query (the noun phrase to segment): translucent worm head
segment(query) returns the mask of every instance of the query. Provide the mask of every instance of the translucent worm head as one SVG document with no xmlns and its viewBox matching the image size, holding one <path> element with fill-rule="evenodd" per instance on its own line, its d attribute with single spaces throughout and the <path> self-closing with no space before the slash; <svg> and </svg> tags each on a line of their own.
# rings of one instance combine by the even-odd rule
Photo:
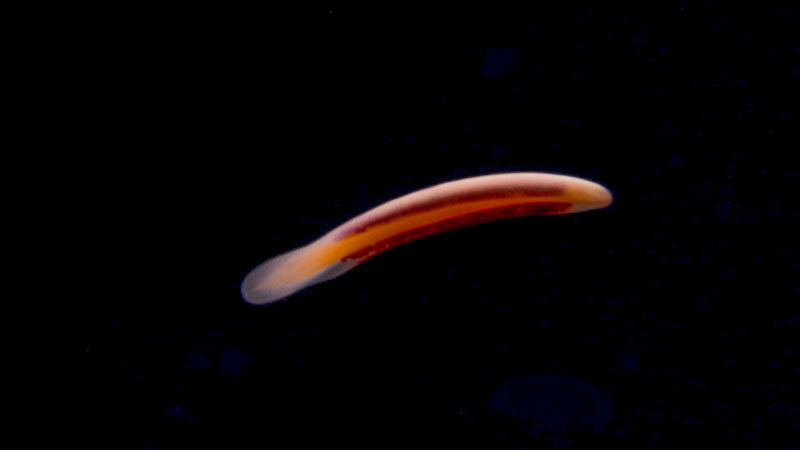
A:
<svg viewBox="0 0 800 450">
<path fill-rule="evenodd" d="M 340 276 L 365 260 L 394 246 L 430 235 L 470 225 L 507 218 L 524 216 L 565 214 L 604 208 L 612 203 L 612 195 L 605 187 L 584 179 L 564 175 L 530 172 L 520 172 L 477 176 L 443 183 L 401 196 L 367 211 L 344 223 L 308 245 L 277 256 L 259 265 L 247 275 L 242 285 L 242 295 L 249 303 L 262 304 L 278 301 L 306 287 Z"/>
</svg>

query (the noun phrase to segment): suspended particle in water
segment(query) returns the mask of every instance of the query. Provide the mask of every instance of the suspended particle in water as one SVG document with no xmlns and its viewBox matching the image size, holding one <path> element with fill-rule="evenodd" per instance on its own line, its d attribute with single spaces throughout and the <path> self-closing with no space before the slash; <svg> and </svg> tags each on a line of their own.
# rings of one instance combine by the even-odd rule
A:
<svg viewBox="0 0 800 450">
<path fill-rule="evenodd" d="M 565 430 L 569 424 L 584 424 L 592 427 L 595 433 L 606 433 L 605 427 L 610 420 L 613 412 L 613 407 L 608 394 L 574 377 L 559 375 L 536 375 L 519 377 L 501 386 L 489 397 L 489 407 L 507 417 L 516 417 L 524 420 L 529 418 L 540 424 Z"/>
</svg>

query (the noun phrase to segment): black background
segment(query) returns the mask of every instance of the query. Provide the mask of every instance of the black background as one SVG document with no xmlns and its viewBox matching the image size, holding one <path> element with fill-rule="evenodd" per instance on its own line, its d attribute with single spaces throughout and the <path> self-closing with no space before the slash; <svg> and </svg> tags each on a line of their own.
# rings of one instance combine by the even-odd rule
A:
<svg viewBox="0 0 800 450">
<path fill-rule="evenodd" d="M 407 7 L 361 8 L 330 5 L 302 10 L 193 6 L 171 10 L 87 11 L 88 27 L 76 26 L 42 46 L 56 73 L 57 109 L 80 124 L 66 134 L 74 150 L 61 156 L 65 163 L 89 166 L 92 176 L 71 179 L 92 218 L 84 231 L 103 248 L 94 276 L 101 295 L 78 303 L 81 321 L 72 359 L 81 372 L 76 415 L 88 426 L 80 444 L 114 448 L 310 448 L 313 443 L 378 448 L 400 443 L 418 448 L 672 448 L 689 444 L 730 448 L 795 448 L 800 444 L 798 260 L 796 249 L 798 166 L 791 163 L 797 148 L 798 15 L 789 9 L 758 7 L 736 9 L 716 2 L 627 8 L 591 7 L 432 10 Z M 238 285 L 249 270 L 270 257 L 309 242 L 353 216 L 404 193 L 456 178 L 506 171 L 545 171 L 585 177 L 609 187 L 615 200 L 610 208 L 583 214 L 506 220 L 453 231 L 396 247 L 335 280 L 308 289 L 280 303 L 260 308 L 243 302 Z M 490 394 L 516 377 L 540 374 L 573 376 L 608 394 L 615 409 L 603 435 L 582 424 L 531 435 L 532 419 L 501 416 L 486 406 Z M 516 52 L 519 59 L 509 69 L 496 56 Z"/>
</svg>

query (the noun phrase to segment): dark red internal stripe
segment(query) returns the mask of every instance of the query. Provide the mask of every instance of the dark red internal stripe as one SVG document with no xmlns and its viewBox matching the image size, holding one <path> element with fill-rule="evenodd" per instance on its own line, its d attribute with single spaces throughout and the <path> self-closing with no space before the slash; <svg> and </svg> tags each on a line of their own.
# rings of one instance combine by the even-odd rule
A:
<svg viewBox="0 0 800 450">
<path fill-rule="evenodd" d="M 462 227 L 506 218 L 535 215 L 553 215 L 562 213 L 568 210 L 572 205 L 564 202 L 549 202 L 547 203 L 530 203 L 510 205 L 475 212 L 428 224 L 393 236 L 363 248 L 343 258 L 342 260 L 366 258 L 373 256 L 395 246 L 427 236 Z"/>
<path fill-rule="evenodd" d="M 404 216 L 437 208 L 456 203 L 514 197 L 538 197 L 559 195 L 563 192 L 563 188 L 556 184 L 531 188 L 522 188 L 510 189 L 506 187 L 499 187 L 491 189 L 484 189 L 478 192 L 467 192 L 444 199 L 438 199 L 415 205 L 402 209 L 385 216 L 377 218 L 356 228 L 347 229 L 342 231 L 337 239 L 343 239 L 350 236 L 364 231 L 369 228 L 398 218 Z"/>
</svg>

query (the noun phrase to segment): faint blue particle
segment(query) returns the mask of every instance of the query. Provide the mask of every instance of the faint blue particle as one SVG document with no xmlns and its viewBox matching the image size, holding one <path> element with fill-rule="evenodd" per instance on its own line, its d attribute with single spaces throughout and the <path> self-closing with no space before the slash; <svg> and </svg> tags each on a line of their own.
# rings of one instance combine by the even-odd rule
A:
<svg viewBox="0 0 800 450">
<path fill-rule="evenodd" d="M 712 25 L 712 31 L 722 31 L 730 29 L 732 27 L 732 23 L 729 18 L 725 17 L 718 16 L 713 18 Z"/>
<path fill-rule="evenodd" d="M 171 418 L 181 418 L 185 419 L 192 420 L 192 418 L 188 416 L 181 406 L 176 404 L 169 406 L 166 410 L 166 415 Z"/>
<path fill-rule="evenodd" d="M 250 364 L 250 356 L 246 351 L 239 349 L 231 349 L 222 354 L 219 361 L 220 368 L 223 372 L 239 377 Z"/>
<path fill-rule="evenodd" d="M 714 212 L 715 217 L 721 220 L 725 220 L 733 205 L 729 200 L 723 200 L 718 203 Z"/>
<path fill-rule="evenodd" d="M 536 375 L 519 377 L 505 384 L 490 395 L 489 407 L 507 417 L 528 418 L 545 425 L 558 426 L 565 429 L 569 423 L 583 424 L 592 426 L 595 433 L 606 433 L 605 425 L 610 421 L 613 411 L 613 406 L 607 394 L 580 380 L 569 376 L 555 375 Z"/>
<path fill-rule="evenodd" d="M 672 168 L 678 168 L 681 166 L 682 162 L 682 158 L 676 153 L 672 153 L 669 157 L 667 164 L 667 167 Z"/>
<path fill-rule="evenodd" d="M 210 365 L 210 358 L 204 354 L 198 351 L 193 349 L 186 353 L 184 355 L 189 357 L 191 366 L 197 369 L 204 370 L 209 369 Z"/>
<path fill-rule="evenodd" d="M 614 355 L 618 359 L 620 360 L 620 363 L 623 368 L 629 370 L 640 370 L 640 361 L 633 355 L 625 351 L 621 351 Z"/>
<path fill-rule="evenodd" d="M 518 49 L 513 47 L 505 48 L 497 48 L 489 45 L 486 57 L 485 57 L 480 70 L 480 75 L 485 78 L 494 78 L 512 69 L 517 64 L 520 54 Z"/>
</svg>

